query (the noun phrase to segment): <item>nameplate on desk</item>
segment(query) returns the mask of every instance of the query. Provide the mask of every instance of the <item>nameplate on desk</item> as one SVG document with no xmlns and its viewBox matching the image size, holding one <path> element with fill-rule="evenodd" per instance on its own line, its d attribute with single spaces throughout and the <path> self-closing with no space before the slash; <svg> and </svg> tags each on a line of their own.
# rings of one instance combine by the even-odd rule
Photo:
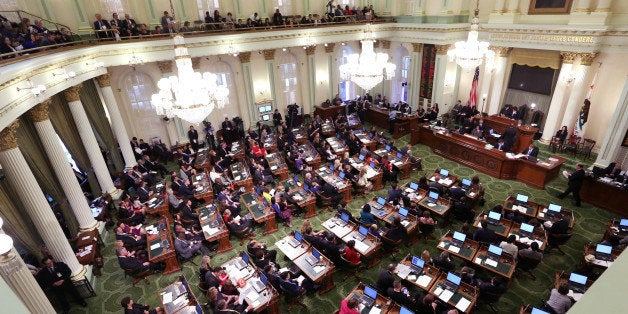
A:
<svg viewBox="0 0 628 314">
<path fill-rule="evenodd" d="M 489 259 L 487 259 L 483 262 L 487 265 L 493 267 L 497 267 L 498 263 L 496 261 Z"/>
</svg>

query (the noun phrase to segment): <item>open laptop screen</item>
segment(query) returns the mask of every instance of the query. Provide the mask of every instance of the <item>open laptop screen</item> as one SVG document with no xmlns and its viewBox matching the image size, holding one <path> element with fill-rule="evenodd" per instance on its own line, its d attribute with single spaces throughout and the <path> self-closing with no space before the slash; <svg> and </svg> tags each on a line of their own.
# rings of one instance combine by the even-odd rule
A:
<svg viewBox="0 0 628 314">
<path fill-rule="evenodd" d="M 340 219 L 346 223 L 349 221 L 349 216 L 345 213 L 342 213 L 340 218 L 342 218 Z"/>
<path fill-rule="evenodd" d="M 400 215 L 404 217 L 407 217 L 408 213 L 408 209 L 404 208 L 405 207 L 400 207 L 398 212 L 399 212 Z"/>
<path fill-rule="evenodd" d="M 453 238 L 460 241 L 460 242 L 464 242 L 466 238 L 466 235 L 462 233 L 455 231 L 457 232 L 454 232 Z"/>
<path fill-rule="evenodd" d="M 456 285 L 460 285 L 461 279 L 462 278 L 450 272 L 447 275 L 447 281 L 448 281 Z"/>
<path fill-rule="evenodd" d="M 412 265 L 413 265 L 421 269 L 424 267 L 424 261 L 420 258 L 416 256 L 413 256 L 412 259 Z"/>
<path fill-rule="evenodd" d="M 548 312 L 541 310 L 535 307 L 533 307 L 531 313 L 529 314 L 549 314 Z"/>
<path fill-rule="evenodd" d="M 501 217 L 501 214 L 493 211 L 490 211 L 488 215 L 489 219 L 495 220 L 496 221 L 500 221 Z"/>
<path fill-rule="evenodd" d="M 501 256 L 503 249 L 499 247 L 491 244 L 489 247 L 488 252 L 493 254 L 497 256 Z"/>
<path fill-rule="evenodd" d="M 301 234 L 299 232 L 295 231 L 294 233 L 294 237 L 299 243 L 302 242 L 303 239 Z"/>
<path fill-rule="evenodd" d="M 369 297 L 375 300 L 377 297 L 377 291 L 372 287 L 368 285 L 365 285 L 364 290 L 364 294 Z"/>
<path fill-rule="evenodd" d="M 516 200 L 523 203 L 527 203 L 529 197 L 525 195 L 519 194 L 517 194 Z"/>
<path fill-rule="evenodd" d="M 522 223 L 520 227 L 520 230 L 525 232 L 532 233 L 533 233 L 534 227 L 535 226 L 526 223 Z"/>
<path fill-rule="evenodd" d="M 621 219 L 620 222 L 620 226 L 624 227 L 628 227 L 628 219 Z"/>
<path fill-rule="evenodd" d="M 321 256 L 319 252 L 315 249 L 312 250 L 312 255 L 318 260 L 320 260 Z"/>
<path fill-rule="evenodd" d="M 439 198 L 439 194 L 437 192 L 431 191 L 430 190 L 428 197 L 432 199 L 437 200 Z"/>
<path fill-rule="evenodd" d="M 247 253 L 243 252 L 242 251 L 241 257 L 243 261 L 245 264 L 249 264 L 249 257 Z"/>
<path fill-rule="evenodd" d="M 386 200 L 386 199 L 382 197 L 378 197 L 377 202 L 379 204 L 383 206 L 384 204 L 385 206 Z"/>
<path fill-rule="evenodd" d="M 399 314 L 414 314 L 414 312 L 410 310 L 409 311 L 406 307 L 402 306 L 401 305 Z"/>
<path fill-rule="evenodd" d="M 596 247 L 596 252 L 599 252 L 604 254 L 608 254 L 610 255 L 612 251 L 612 247 L 607 245 L 599 244 Z"/>
<path fill-rule="evenodd" d="M 548 210 L 552 211 L 557 213 L 561 211 L 562 207 L 562 206 L 550 203 L 548 207 Z"/>
<path fill-rule="evenodd" d="M 449 171 L 446 169 L 441 169 L 440 171 L 440 175 L 444 177 L 447 177 L 449 175 Z"/>
<path fill-rule="evenodd" d="M 413 182 L 410 182 L 410 186 L 409 184 L 410 189 L 412 189 L 416 191 L 417 189 L 418 191 L 418 187 L 419 187 L 417 183 Z M 628 225 L 628 220 L 627 223 Z"/>
<path fill-rule="evenodd" d="M 360 234 L 364 235 L 365 236 L 367 235 L 368 231 L 369 230 L 365 227 L 361 225 L 360 225 L 358 230 Z"/>
<path fill-rule="evenodd" d="M 586 285 L 587 279 L 587 277 L 576 273 L 571 273 L 570 276 L 569 281 L 577 284 Z"/>
<path fill-rule="evenodd" d="M 469 187 L 471 184 L 471 180 L 467 179 L 468 178 L 463 178 L 461 184 L 462 182 L 462 186 L 467 187 Z"/>
</svg>

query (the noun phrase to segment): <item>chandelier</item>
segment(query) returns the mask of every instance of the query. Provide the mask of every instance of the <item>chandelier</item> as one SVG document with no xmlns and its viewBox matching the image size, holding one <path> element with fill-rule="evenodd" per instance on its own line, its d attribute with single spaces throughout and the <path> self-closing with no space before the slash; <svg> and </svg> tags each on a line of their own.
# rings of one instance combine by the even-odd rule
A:
<svg viewBox="0 0 628 314">
<path fill-rule="evenodd" d="M 495 55 L 493 51 L 489 50 L 489 43 L 484 41 L 478 41 L 479 20 L 478 16 L 479 12 L 478 6 L 479 2 L 477 0 L 474 15 L 472 19 L 469 33 L 466 41 L 459 41 L 455 43 L 454 48 L 447 51 L 450 61 L 454 61 L 462 68 L 466 70 L 473 70 L 482 63 L 483 59 L 487 59 L 487 62 L 492 62 Z"/>
<path fill-rule="evenodd" d="M 169 118 L 176 116 L 193 124 L 197 125 L 207 117 L 216 107 L 220 108 L 224 108 L 229 91 L 225 86 L 217 85 L 217 76 L 212 73 L 206 72 L 202 74 L 193 70 L 191 58 L 185 46 L 184 38 L 180 35 L 175 35 L 174 40 L 175 61 L 179 75 L 160 79 L 157 85 L 159 89 L 158 93 L 152 95 L 152 102 L 156 109 L 157 115 L 165 115 Z"/>
<path fill-rule="evenodd" d="M 362 46 L 362 52 L 359 54 L 352 54 L 348 56 L 345 64 L 340 65 L 339 70 L 341 79 L 351 81 L 355 83 L 367 92 L 369 91 L 384 79 L 388 80 L 394 77 L 396 66 L 388 61 L 389 56 L 385 53 L 374 53 L 374 44 L 375 40 L 372 33 L 370 24 L 367 24 L 367 28 L 365 31 L 365 38 L 361 40 Z"/>
</svg>

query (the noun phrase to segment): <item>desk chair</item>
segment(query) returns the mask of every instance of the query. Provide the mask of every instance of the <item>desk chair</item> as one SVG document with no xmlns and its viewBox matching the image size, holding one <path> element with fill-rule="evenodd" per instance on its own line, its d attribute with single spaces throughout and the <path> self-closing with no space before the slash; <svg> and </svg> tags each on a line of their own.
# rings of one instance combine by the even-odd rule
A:
<svg viewBox="0 0 628 314">
<path fill-rule="evenodd" d="M 353 187 L 352 191 L 352 195 L 357 197 L 358 196 L 366 197 L 367 193 L 367 189 L 366 186 L 362 185 L 354 184 Z"/>
<path fill-rule="evenodd" d="M 350 276 L 354 276 L 356 279 L 360 280 L 358 273 L 359 268 L 362 266 L 362 262 L 360 261 L 357 263 L 352 263 L 352 262 L 345 259 L 344 254 L 340 256 L 342 261 L 342 267 L 346 273 L 342 281 L 346 281 Z"/>
<path fill-rule="evenodd" d="M 123 269 L 125 272 L 125 277 L 130 276 L 134 278 L 134 281 L 132 282 L 132 286 L 134 286 L 139 282 L 143 280 L 144 280 L 147 285 L 151 284 L 147 277 L 153 274 L 153 270 L 150 269 L 146 270 L 137 271 L 130 269 Z"/>
<path fill-rule="evenodd" d="M 294 305 L 299 305 L 305 309 L 307 309 L 306 305 L 302 303 L 302 299 L 305 293 L 305 292 L 304 288 L 301 293 L 295 294 L 284 288 L 283 281 L 280 284 L 280 286 L 281 290 L 286 299 L 286 303 L 288 303 L 288 312 L 292 311 L 291 310 Z"/>
<path fill-rule="evenodd" d="M 495 309 L 494 304 L 497 303 L 503 294 L 504 293 L 496 293 L 488 292 L 484 291 L 486 292 L 481 292 L 479 296 L 478 301 L 482 304 L 488 305 L 488 306 L 493 312 L 497 313 L 499 312 Z"/>
<path fill-rule="evenodd" d="M 326 210 L 333 211 L 333 201 L 331 197 L 327 197 L 323 195 L 320 191 L 317 191 L 316 196 L 317 194 L 316 202 L 318 207 L 322 208 Z"/>
<path fill-rule="evenodd" d="M 418 227 L 422 237 L 424 238 L 427 243 L 427 241 L 428 237 L 433 238 L 434 238 L 433 233 L 435 229 L 435 224 L 429 224 L 419 223 Z"/>
<path fill-rule="evenodd" d="M 584 139 L 582 145 L 578 150 L 578 154 L 580 154 L 588 160 L 591 154 L 592 150 L 596 143 L 596 141 L 591 139 Z"/>
<path fill-rule="evenodd" d="M 403 239 L 400 239 L 396 241 L 393 241 L 392 239 L 385 237 L 387 236 L 382 236 L 381 238 L 383 242 L 383 246 L 382 247 L 385 253 L 391 254 L 390 255 L 393 260 L 397 260 L 397 258 L 395 255 L 395 253 L 399 252 L 399 245 L 402 243 Z"/>
<path fill-rule="evenodd" d="M 565 255 L 565 252 L 561 250 L 560 246 L 563 245 L 568 242 L 568 241 L 573 235 L 573 233 L 559 234 L 548 233 L 548 241 L 546 251 L 548 253 L 554 248 L 558 249 L 562 254 L 563 255 Z"/>
<path fill-rule="evenodd" d="M 549 146 L 554 154 L 557 150 L 562 153 L 564 146 L 563 140 L 562 142 L 561 139 L 555 136 L 551 139 Z"/>
<path fill-rule="evenodd" d="M 540 264 L 541 260 L 532 259 L 524 256 L 518 256 L 518 262 L 517 260 L 516 270 L 520 273 L 522 272 L 528 274 L 532 277 L 533 280 L 536 280 L 536 276 L 531 272 Z"/>
</svg>

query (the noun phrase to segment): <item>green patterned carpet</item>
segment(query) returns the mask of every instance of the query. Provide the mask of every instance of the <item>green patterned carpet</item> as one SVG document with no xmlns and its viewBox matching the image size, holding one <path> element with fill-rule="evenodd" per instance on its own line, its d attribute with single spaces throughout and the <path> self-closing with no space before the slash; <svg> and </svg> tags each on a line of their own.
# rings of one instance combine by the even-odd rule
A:
<svg viewBox="0 0 628 314">
<path fill-rule="evenodd" d="M 575 209 L 575 219 L 574 236 L 563 248 L 567 255 L 562 255 L 556 251 L 546 255 L 542 263 L 534 272 L 537 277 L 536 282 L 524 276 L 513 280 L 507 292 L 495 306 L 500 313 L 518 313 L 520 306 L 529 303 L 537 305 L 547 297 L 554 280 L 554 273 L 561 270 L 572 271 L 582 258 L 583 245 L 590 241 L 598 241 L 602 238 L 605 223 L 614 216 L 607 212 L 586 204 L 579 208 L 574 207 L 571 197 L 561 200 L 554 196 L 566 187 L 566 180 L 561 176 L 550 183 L 545 190 L 538 190 L 516 181 L 499 180 L 458 164 L 432 153 L 429 147 L 417 144 L 413 149 L 413 155 L 423 157 L 423 168 L 428 171 L 442 167 L 449 169 L 451 173 L 459 177 L 471 177 L 477 173 L 486 189 L 486 204 L 482 209 L 487 210 L 498 204 L 502 204 L 506 197 L 511 194 L 520 193 L 531 195 L 530 199 L 540 203 L 557 203 L 569 209 Z M 111 231 L 104 240 L 107 245 L 103 252 L 105 263 L 102 276 L 98 277 L 94 288 L 97 295 L 87 300 L 89 307 L 85 309 L 78 306 L 72 308 L 71 313 L 121 313 L 119 301 L 125 296 L 130 295 L 139 303 L 148 304 L 152 307 L 159 306 L 158 290 L 174 281 L 182 273 L 177 273 L 166 276 L 154 275 L 150 277 L 150 286 L 141 281 L 135 287 L 131 286 L 132 278 L 125 278 L 123 272 L 119 267 L 113 248 L 114 235 Z M 357 280 L 352 277 L 345 281 L 341 280 L 344 274 L 337 272 L 334 276 L 336 288 L 322 297 L 316 295 L 304 297 L 308 310 L 296 306 L 293 311 L 307 313 L 331 313 L 339 307 L 340 301 L 357 285 Z M 439 253 L 436 240 L 430 240 L 426 243 L 422 241 L 408 248 L 402 247 L 398 257 L 402 257 L 409 253 L 419 255 L 425 249 L 429 250 L 433 256 Z M 290 231 L 281 225 L 279 231 L 267 236 L 263 236 L 259 225 L 256 231 L 258 238 L 271 246 Z M 379 265 L 362 273 L 362 282 L 374 284 L 380 268 L 393 261 L 388 257 Z M 213 257 L 212 262 L 214 266 L 224 263 L 245 247 L 235 240 L 231 242 L 235 249 L 230 252 Z M 194 286 L 198 281 L 196 275 L 197 267 L 187 262 L 183 267 L 183 273 Z M 331 217 L 332 213 L 324 212 L 311 219 L 315 229 L 322 229 L 321 223 Z M 349 206 L 356 217 L 365 198 L 357 198 Z M 572 171 L 577 160 L 563 154 L 570 160 L 562 168 Z M 367 196 L 367 200 L 376 195 L 386 195 L 388 186 Z M 539 145 L 542 149 L 539 158 L 547 158 L 548 154 L 547 146 Z M 410 136 L 406 136 L 397 141 L 397 147 L 401 147 L 407 143 Z M 299 229 L 303 218 L 297 218 L 292 222 L 295 229 Z M 476 308 L 473 313 L 489 313 L 491 309 L 483 308 Z M 436 228 L 435 235 L 439 239 L 447 230 Z M 447 229 L 458 229 L 462 223 L 455 221 Z M 281 297 L 280 306 L 282 312 L 288 311 L 285 302 Z M 478 276 L 483 279 L 488 279 L 490 274 L 478 271 Z M 417 180 L 423 172 L 413 174 L 411 179 Z M 201 257 L 197 255 L 195 262 L 199 265 Z M 456 260 L 457 270 L 461 264 L 461 260 Z M 198 296 L 201 302 L 205 301 L 204 297 Z M 594 155 L 587 164 L 595 160 Z M 282 260 L 281 256 L 278 260 L 284 265 Z"/>
</svg>

